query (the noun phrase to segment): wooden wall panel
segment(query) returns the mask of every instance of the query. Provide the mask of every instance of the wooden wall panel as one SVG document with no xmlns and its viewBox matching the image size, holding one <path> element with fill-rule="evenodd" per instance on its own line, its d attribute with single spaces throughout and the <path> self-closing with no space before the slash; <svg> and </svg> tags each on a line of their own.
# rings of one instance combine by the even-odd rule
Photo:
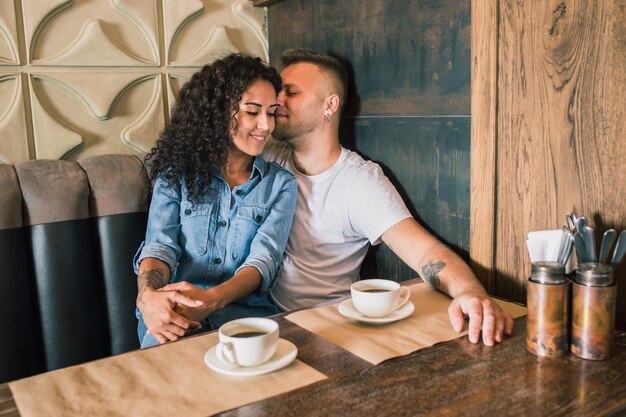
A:
<svg viewBox="0 0 626 417">
<path fill-rule="evenodd" d="M 270 62 L 278 64 L 281 51 L 296 47 L 306 47 L 323 52 L 334 52 L 347 58 L 354 67 L 354 78 L 359 101 L 357 112 L 360 116 L 373 115 L 468 115 L 470 106 L 470 1 L 441 0 L 436 2 L 421 0 L 398 0 L 394 1 L 360 0 L 326 1 L 287 0 L 269 7 Z"/>
<path fill-rule="evenodd" d="M 401 0 L 390 2 L 371 0 L 321 1 L 287 0 L 268 6 L 270 62 L 279 66 L 281 52 L 286 48 L 303 47 L 339 55 L 350 61 L 353 77 L 352 96 L 342 122 L 341 140 L 344 146 L 380 163 L 403 196 L 410 209 L 432 231 L 465 257 L 469 246 L 469 191 L 470 31 L 470 2 L 446 0 L 437 2 L 421 0 Z M 416 275 L 383 245 L 370 254 L 362 271 L 362 276 L 381 276 L 400 280 Z"/>
<path fill-rule="evenodd" d="M 437 236 L 460 251 L 469 251 L 469 231 L 466 226 L 469 220 L 469 191 L 467 175 L 469 171 L 469 143 L 466 139 L 469 135 L 470 123 L 469 119 L 464 117 L 436 117 L 402 118 L 386 117 L 384 118 L 362 118 L 354 119 L 356 141 L 353 146 L 358 152 L 379 163 L 397 187 L 404 199 L 413 209 L 414 216 L 421 219 L 424 224 L 436 226 L 436 230 L 431 229 Z"/>
<path fill-rule="evenodd" d="M 353 118 L 355 143 L 351 146 L 366 157 L 378 162 L 399 191 L 414 216 L 436 236 L 467 259 L 469 248 L 469 231 L 470 199 L 468 179 L 470 156 L 468 142 L 470 122 L 468 117 L 417 117 L 411 118 L 386 117 L 382 118 Z M 384 244 L 373 249 L 362 270 L 362 277 L 384 277 L 399 280 L 414 278 L 416 274 L 408 267 Z"/>
<path fill-rule="evenodd" d="M 493 294 L 495 290 L 494 261 L 495 238 L 496 186 L 497 110 L 498 20 L 498 2 L 491 0 L 473 0 L 472 5 L 472 48 L 471 119 L 471 200 L 470 229 L 470 265 L 488 291 Z"/>
<path fill-rule="evenodd" d="M 243 52 L 269 60 L 265 25 L 266 11 L 247 0 L 191 0 L 187 1 L 161 0 L 142 1 L 130 0 L 92 1 L 51 0 L 0 1 L 0 162 L 11 163 L 32 159 L 78 159 L 97 154 L 145 152 L 151 148 L 168 115 L 169 110 L 180 85 L 198 68 L 229 52 Z"/>
<path fill-rule="evenodd" d="M 564 216 L 571 212 L 588 216 L 598 239 L 609 226 L 621 230 L 626 228 L 626 138 L 626 94 L 626 0 L 582 1 L 525 1 L 502 0 L 498 3 L 497 72 L 497 100 L 488 100 L 491 89 L 479 95 L 483 105 L 473 108 L 472 117 L 482 120 L 495 112 L 497 120 L 485 126 L 496 126 L 496 137 L 482 136 L 480 131 L 472 131 L 473 147 L 478 140 L 487 147 L 472 154 L 473 179 L 482 174 L 482 166 L 475 164 L 477 156 L 489 161 L 495 148 L 496 169 L 495 196 L 496 227 L 493 235 L 495 294 L 525 302 L 525 282 L 530 272 L 530 262 L 525 245 L 527 231 L 559 228 L 565 224 Z M 489 85 L 479 74 L 489 74 L 493 67 L 493 48 L 486 48 L 481 55 L 474 53 L 478 70 L 474 75 L 474 91 Z M 619 286 L 617 327 L 626 327 L 626 293 L 623 285 Z M 472 257 L 489 260 L 491 248 L 472 244 Z M 488 202 L 490 190 L 473 188 L 472 201 L 483 198 Z M 489 20 L 481 20 L 474 29 L 475 34 L 493 28 Z M 486 1 L 475 1 L 474 14 L 488 6 Z M 626 269 L 623 265 L 617 272 L 618 282 L 624 283 Z M 493 47 L 493 37 L 489 41 Z"/>
</svg>

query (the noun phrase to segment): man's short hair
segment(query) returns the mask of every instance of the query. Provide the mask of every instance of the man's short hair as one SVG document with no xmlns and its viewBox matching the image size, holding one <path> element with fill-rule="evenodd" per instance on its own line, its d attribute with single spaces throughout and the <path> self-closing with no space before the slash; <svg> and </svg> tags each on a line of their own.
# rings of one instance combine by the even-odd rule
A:
<svg viewBox="0 0 626 417">
<path fill-rule="evenodd" d="M 341 109 L 345 105 L 347 98 L 348 73 L 346 67 L 339 58 L 330 55 L 317 53 L 309 49 L 298 48 L 285 50 L 281 55 L 281 60 L 284 67 L 294 64 L 301 63 L 309 63 L 315 65 L 323 71 L 330 75 L 335 84 L 340 101 Z"/>
</svg>

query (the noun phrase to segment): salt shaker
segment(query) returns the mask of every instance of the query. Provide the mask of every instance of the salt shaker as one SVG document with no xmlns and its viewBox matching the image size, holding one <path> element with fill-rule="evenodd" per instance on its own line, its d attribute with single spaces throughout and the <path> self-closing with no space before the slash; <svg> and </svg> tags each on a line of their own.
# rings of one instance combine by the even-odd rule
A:
<svg viewBox="0 0 626 417">
<path fill-rule="evenodd" d="M 614 279 L 612 266 L 600 263 L 591 262 L 580 264 L 577 269 L 573 286 L 572 305 L 573 312 L 572 317 L 572 331 L 571 350 L 573 354 L 583 359 L 600 360 L 608 359 L 610 355 L 613 335 L 617 289 Z"/>
<path fill-rule="evenodd" d="M 569 349 L 569 335 L 568 330 L 570 281 L 565 277 L 563 264 L 558 262 L 539 261 L 532 264 L 530 277 L 527 283 L 527 350 L 536 355 L 546 357 L 557 357 L 566 354 Z"/>
</svg>

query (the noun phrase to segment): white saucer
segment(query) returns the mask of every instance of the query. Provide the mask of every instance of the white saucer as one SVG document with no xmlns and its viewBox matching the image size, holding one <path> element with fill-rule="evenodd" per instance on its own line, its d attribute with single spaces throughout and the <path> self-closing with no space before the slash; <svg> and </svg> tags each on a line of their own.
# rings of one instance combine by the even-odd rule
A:
<svg viewBox="0 0 626 417">
<path fill-rule="evenodd" d="M 414 311 L 414 304 L 409 300 L 405 305 L 388 315 L 383 317 L 376 318 L 368 317 L 357 311 L 351 299 L 348 299 L 340 303 L 338 307 L 339 313 L 345 317 L 366 323 L 375 324 L 382 324 L 394 322 L 405 318 L 411 315 Z"/>
<path fill-rule="evenodd" d="M 253 367 L 242 367 L 235 365 L 227 364 L 218 359 L 216 352 L 217 345 L 210 348 L 206 353 L 204 357 L 205 364 L 214 371 L 227 375 L 234 376 L 255 376 L 265 374 L 282 368 L 290 364 L 296 358 L 298 351 L 296 346 L 292 343 L 284 339 L 279 339 L 276 352 L 267 362 Z"/>
</svg>

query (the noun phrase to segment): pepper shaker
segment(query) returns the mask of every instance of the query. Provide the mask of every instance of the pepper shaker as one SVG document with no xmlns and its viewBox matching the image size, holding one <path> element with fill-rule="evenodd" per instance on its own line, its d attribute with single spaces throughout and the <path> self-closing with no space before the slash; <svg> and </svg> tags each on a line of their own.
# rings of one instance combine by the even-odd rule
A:
<svg viewBox="0 0 626 417">
<path fill-rule="evenodd" d="M 569 303 L 570 283 L 564 273 L 564 264 L 557 262 L 539 261 L 532 264 L 530 277 L 527 283 L 527 350 L 536 355 L 546 357 L 557 357 L 566 354 L 569 349 Z"/>
<path fill-rule="evenodd" d="M 600 263 L 591 262 L 580 264 L 577 269 L 573 286 L 572 307 L 573 311 L 572 318 L 572 331 L 571 350 L 573 354 L 583 359 L 600 360 L 608 359 L 610 355 L 613 335 L 617 289 L 614 279 L 612 266 Z"/>
</svg>

